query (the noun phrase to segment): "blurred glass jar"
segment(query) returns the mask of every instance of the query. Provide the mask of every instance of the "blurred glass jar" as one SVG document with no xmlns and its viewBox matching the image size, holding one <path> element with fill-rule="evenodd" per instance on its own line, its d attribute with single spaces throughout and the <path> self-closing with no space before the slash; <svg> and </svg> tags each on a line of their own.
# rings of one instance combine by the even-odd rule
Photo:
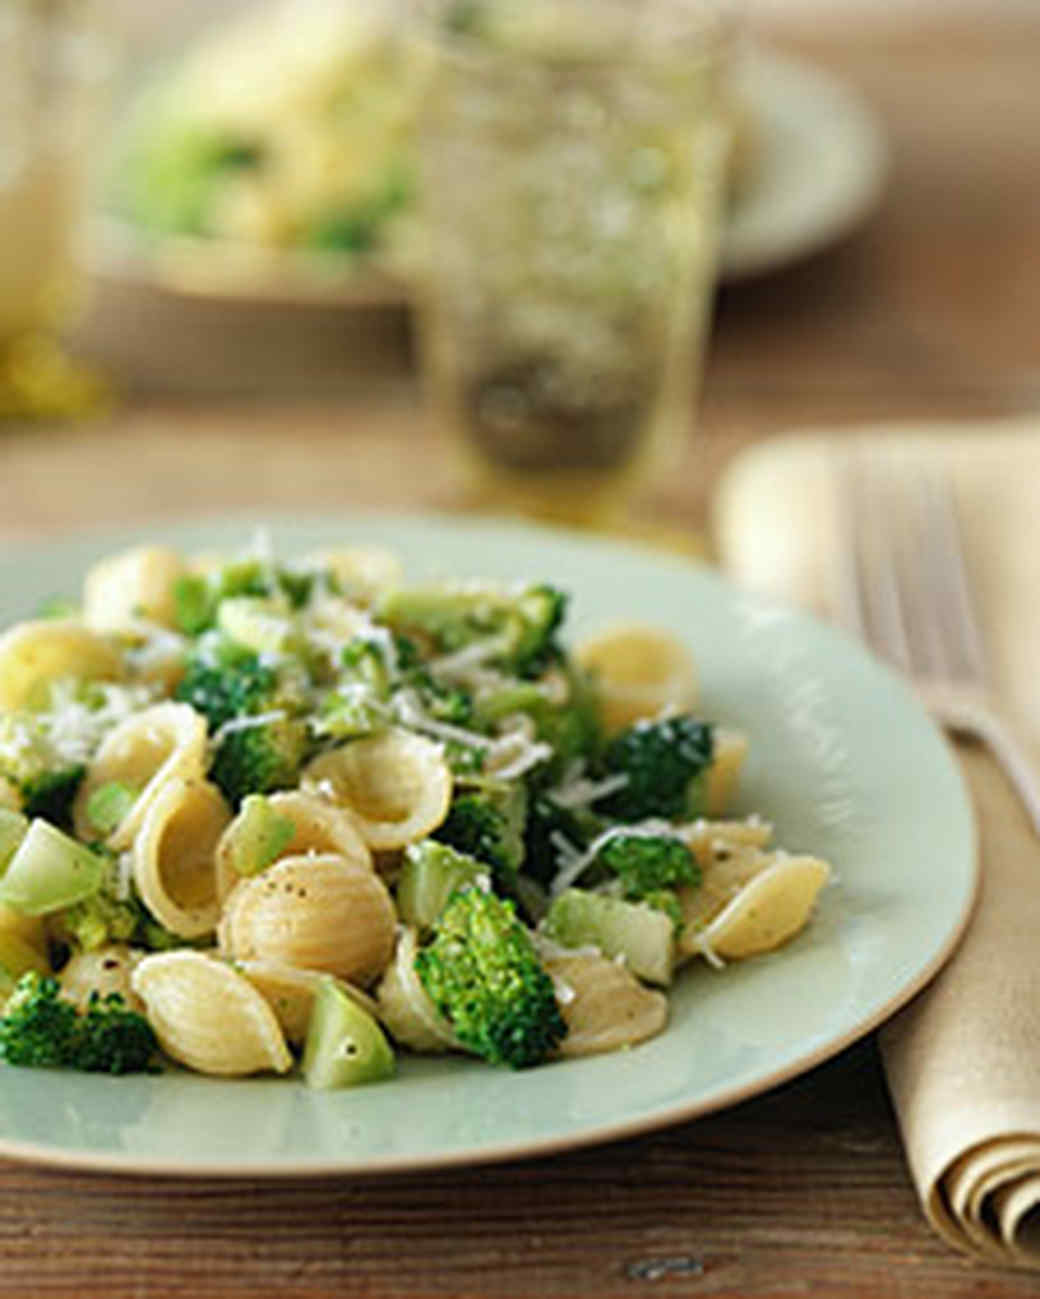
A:
<svg viewBox="0 0 1040 1299">
<path fill-rule="evenodd" d="M 677 461 L 691 428 L 695 386 L 714 281 L 728 139 L 722 92 L 733 32 L 729 20 L 710 0 L 472 0 L 424 7 L 432 70 L 418 132 L 421 342 L 430 402 L 464 452 L 480 504 L 576 522 L 604 523 L 636 487 Z"/>
<path fill-rule="evenodd" d="M 0 414 L 71 414 L 89 403 L 96 386 L 81 370 L 65 360 L 49 335 L 69 313 L 76 289 L 76 241 L 81 232 L 88 191 L 94 132 L 110 68 L 109 50 L 95 22 L 93 8 L 83 0 L 1 0 L 0 5 Z"/>
</svg>

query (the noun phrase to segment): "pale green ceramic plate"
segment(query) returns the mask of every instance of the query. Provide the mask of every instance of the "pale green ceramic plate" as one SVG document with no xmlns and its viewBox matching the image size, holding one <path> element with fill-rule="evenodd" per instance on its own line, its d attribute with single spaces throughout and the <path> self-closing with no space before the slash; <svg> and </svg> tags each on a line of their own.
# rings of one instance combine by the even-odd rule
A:
<svg viewBox="0 0 1040 1299">
<path fill-rule="evenodd" d="M 295 1079 L 222 1081 L 181 1073 L 116 1079 L 0 1066 L 0 1155 L 95 1169 L 217 1175 L 367 1174 L 544 1154 L 642 1132 L 697 1116 L 760 1092 L 830 1056 L 883 1020 L 920 988 L 951 952 L 967 919 L 975 887 L 973 819 L 958 772 L 938 734 L 900 682 L 831 629 L 750 598 L 680 560 L 595 540 L 503 524 L 376 516 L 271 521 L 270 532 L 280 555 L 341 539 L 392 544 L 416 574 L 525 575 L 549 579 L 573 592 L 571 625 L 577 632 L 619 617 L 652 621 L 681 633 L 701 664 L 705 714 L 747 729 L 753 742 L 740 805 L 775 820 L 781 843 L 829 858 L 836 871 L 810 927 L 784 950 L 721 970 L 690 968 L 676 982 L 670 1028 L 658 1039 L 630 1051 L 515 1073 L 460 1059 L 404 1059 L 394 1081 L 338 1093 L 311 1093 Z M 49 594 L 74 593 L 86 564 L 140 534 L 79 535 L 55 545 L 5 546 L 0 557 L 0 621 L 28 616 Z M 187 548 L 241 544 L 252 534 L 250 520 L 163 526 L 153 537 Z"/>
</svg>

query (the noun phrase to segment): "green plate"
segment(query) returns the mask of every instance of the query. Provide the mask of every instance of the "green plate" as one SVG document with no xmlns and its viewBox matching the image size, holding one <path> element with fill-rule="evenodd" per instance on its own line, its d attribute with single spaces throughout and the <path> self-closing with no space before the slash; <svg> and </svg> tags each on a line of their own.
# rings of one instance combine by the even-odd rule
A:
<svg viewBox="0 0 1040 1299">
<path fill-rule="evenodd" d="M 586 537 L 502 523 L 377 515 L 266 520 L 280 556 L 339 541 L 381 543 L 395 548 L 415 575 L 531 576 L 551 580 L 572 592 L 570 627 L 579 633 L 619 618 L 649 621 L 680 633 L 700 663 L 704 714 L 746 729 L 753 741 L 738 811 L 758 811 L 775 823 L 780 843 L 828 858 L 836 870 L 810 926 L 783 950 L 720 970 L 690 967 L 676 980 L 669 1028 L 651 1043 L 617 1054 L 556 1063 L 516 1074 L 460 1058 L 403 1058 L 395 1080 L 339 1093 L 310 1093 L 296 1078 L 223 1081 L 180 1072 L 116 1079 L 0 1066 L 0 1155 L 81 1168 L 166 1174 L 247 1175 L 369 1174 L 539 1155 L 624 1137 L 690 1119 L 759 1093 L 827 1058 L 883 1021 L 923 986 L 953 950 L 969 915 L 976 883 L 973 818 L 958 769 L 941 737 L 904 685 L 857 646 L 822 624 L 743 594 L 713 575 L 676 558 Z M 36 546 L 7 544 L 0 560 L 0 622 L 30 616 L 47 595 L 76 592 L 87 564 L 143 534 L 87 534 Z M 147 537 L 186 549 L 243 545 L 258 521 L 233 518 L 163 526 Z"/>
</svg>

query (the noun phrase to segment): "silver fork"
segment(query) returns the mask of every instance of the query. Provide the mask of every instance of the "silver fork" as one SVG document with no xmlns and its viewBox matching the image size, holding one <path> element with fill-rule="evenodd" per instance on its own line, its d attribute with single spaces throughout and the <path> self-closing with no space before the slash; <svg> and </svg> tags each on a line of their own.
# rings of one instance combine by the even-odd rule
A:
<svg viewBox="0 0 1040 1299">
<path fill-rule="evenodd" d="M 966 734 L 985 744 L 1002 767 L 1040 835 L 1040 773 L 996 704 L 960 537 L 960 527 L 952 491 L 945 475 L 916 461 L 877 450 L 871 453 L 852 451 L 838 466 L 839 515 L 844 533 L 831 605 L 837 620 L 907 676 L 932 717 L 952 733 Z"/>
</svg>

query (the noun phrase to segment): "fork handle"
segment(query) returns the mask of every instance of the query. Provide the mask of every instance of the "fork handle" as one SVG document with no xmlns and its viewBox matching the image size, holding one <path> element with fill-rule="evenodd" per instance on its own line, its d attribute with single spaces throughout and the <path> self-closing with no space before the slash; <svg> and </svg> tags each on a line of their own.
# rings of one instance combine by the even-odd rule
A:
<svg viewBox="0 0 1040 1299">
<path fill-rule="evenodd" d="M 970 735 L 986 745 L 1014 788 L 1027 812 L 1036 834 L 1040 837 L 1040 773 L 1027 750 L 1005 719 L 982 701 L 952 694 L 925 691 L 924 700 L 930 712 L 950 732 Z"/>
</svg>

